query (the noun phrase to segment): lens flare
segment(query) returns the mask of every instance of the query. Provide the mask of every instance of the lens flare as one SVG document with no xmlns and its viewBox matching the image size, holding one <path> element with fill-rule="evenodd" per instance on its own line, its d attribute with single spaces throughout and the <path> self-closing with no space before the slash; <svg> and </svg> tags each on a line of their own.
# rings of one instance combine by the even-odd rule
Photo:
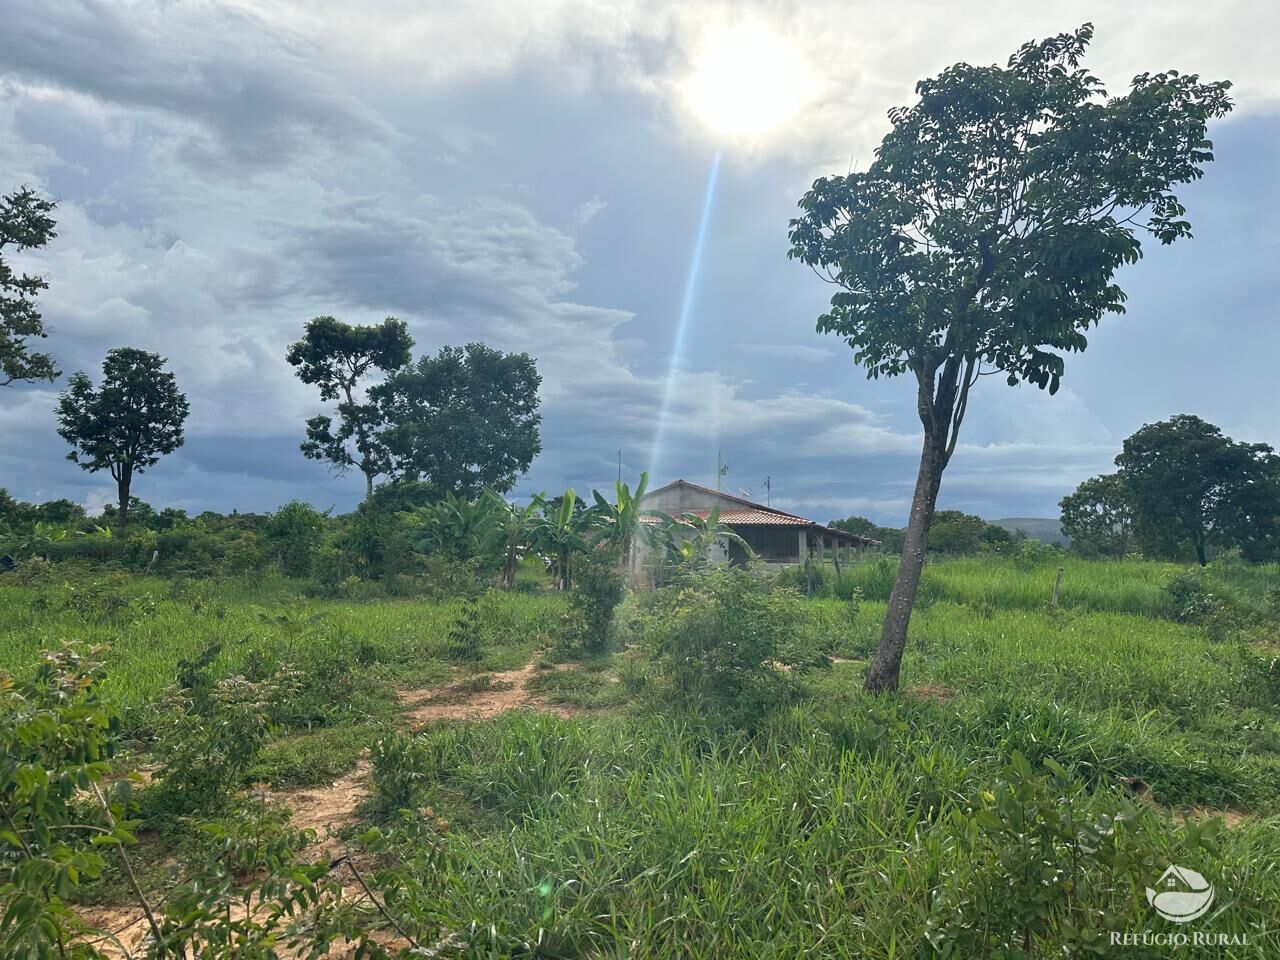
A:
<svg viewBox="0 0 1280 960">
<path fill-rule="evenodd" d="M 682 362 L 685 342 L 693 313 L 693 306 L 716 190 L 721 162 L 721 155 L 718 151 L 713 160 L 708 177 L 699 224 L 696 234 L 679 315 L 677 322 L 661 405 L 656 426 L 648 473 L 655 485 L 665 482 L 659 471 L 663 465 L 662 459 L 675 391 L 676 374 Z"/>
</svg>

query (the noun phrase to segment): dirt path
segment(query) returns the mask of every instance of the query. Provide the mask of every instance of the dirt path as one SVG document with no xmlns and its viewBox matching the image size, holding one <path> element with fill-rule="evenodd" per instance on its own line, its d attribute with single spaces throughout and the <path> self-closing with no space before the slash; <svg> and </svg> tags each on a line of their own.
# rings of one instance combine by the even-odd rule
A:
<svg viewBox="0 0 1280 960">
<path fill-rule="evenodd" d="M 567 709 L 541 702 L 527 687 L 537 670 L 532 663 L 517 669 L 489 674 L 487 683 L 477 684 L 475 680 L 461 681 L 442 687 L 404 689 L 397 693 L 405 723 L 414 728 L 435 720 L 484 720 L 510 710 L 531 709 L 562 716 L 571 714 Z M 344 848 L 336 834 L 355 821 L 357 809 L 369 797 L 369 761 L 362 758 L 353 771 L 329 784 L 321 784 L 297 790 L 268 793 L 268 802 L 288 806 L 292 811 L 292 825 L 298 828 L 315 830 L 317 838 L 311 849 L 315 855 L 339 856 Z M 88 906 L 76 909 L 83 922 L 116 938 L 94 943 L 108 958 L 127 958 L 139 954 L 149 931 L 138 906 Z M 344 895 L 361 896 L 360 890 L 344 878 Z M 331 958 L 347 956 L 347 948 L 335 945 Z"/>
</svg>

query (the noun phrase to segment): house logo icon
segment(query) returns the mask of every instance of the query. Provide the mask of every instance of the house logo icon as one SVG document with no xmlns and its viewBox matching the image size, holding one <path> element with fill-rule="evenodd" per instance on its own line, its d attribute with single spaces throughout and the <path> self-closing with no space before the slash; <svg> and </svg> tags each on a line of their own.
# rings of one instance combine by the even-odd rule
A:
<svg viewBox="0 0 1280 960">
<path fill-rule="evenodd" d="M 1208 911 L 1214 900 L 1214 888 L 1202 875 L 1193 870 L 1171 864 L 1157 882 L 1157 889 L 1146 888 L 1147 900 L 1162 918 L 1177 923 L 1185 923 L 1199 918 Z"/>
</svg>

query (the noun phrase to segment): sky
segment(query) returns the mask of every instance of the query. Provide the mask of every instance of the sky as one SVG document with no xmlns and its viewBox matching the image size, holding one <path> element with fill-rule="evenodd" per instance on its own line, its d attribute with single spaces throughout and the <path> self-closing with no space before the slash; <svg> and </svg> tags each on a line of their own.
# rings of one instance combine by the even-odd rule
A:
<svg viewBox="0 0 1280 960">
<path fill-rule="evenodd" d="M 1057 396 L 987 378 L 975 392 L 938 504 L 994 517 L 1057 515 L 1057 501 L 1085 478 L 1108 469 L 1124 438 L 1144 423 L 1193 412 L 1240 439 L 1280 446 L 1274 211 L 1280 201 L 1280 8 L 1248 2 L 1049 3 L 622 3 L 609 0 L 476 1 L 202 0 L 0 0 L 0 193 L 28 183 L 57 200 L 58 238 L 13 262 L 50 280 L 40 301 L 60 368 L 97 375 L 106 350 L 129 345 L 163 354 L 192 404 L 184 446 L 136 479 L 134 494 L 160 508 L 268 511 L 294 498 L 345 512 L 364 494 L 360 475 L 337 476 L 299 452 L 305 419 L 324 409 L 315 390 L 297 381 L 283 356 L 310 317 L 327 314 L 364 324 L 394 315 L 408 322 L 419 355 L 474 340 L 534 355 L 542 375 L 543 451 L 512 495 L 612 487 L 621 450 L 624 479 L 714 481 L 718 453 L 728 466 L 723 488 L 774 504 L 822 521 L 857 513 L 896 527 L 905 522 L 921 444 L 912 381 L 866 379 L 841 340 L 814 332 L 832 290 L 787 256 L 787 223 L 812 180 L 868 164 L 893 106 L 912 103 L 914 83 L 958 61 L 1001 64 L 1022 42 L 1093 22 L 1097 33 L 1087 64 L 1116 93 L 1137 73 L 1175 68 L 1234 83 L 1235 112 L 1211 129 L 1217 161 L 1183 194 L 1196 237 L 1168 248 L 1155 245 L 1118 279 L 1129 295 L 1127 314 L 1104 318 L 1085 353 L 1071 356 Z M 67 497 L 96 510 L 115 496 L 111 479 L 69 463 L 53 412 L 62 383 L 0 389 L 0 487 L 29 502 Z"/>
</svg>

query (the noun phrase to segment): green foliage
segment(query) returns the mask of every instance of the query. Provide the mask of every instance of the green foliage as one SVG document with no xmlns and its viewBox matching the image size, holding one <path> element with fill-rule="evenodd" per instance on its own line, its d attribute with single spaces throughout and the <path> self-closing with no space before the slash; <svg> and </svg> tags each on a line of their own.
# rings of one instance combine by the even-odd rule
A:
<svg viewBox="0 0 1280 960">
<path fill-rule="evenodd" d="M 319 386 L 322 401 L 337 401 L 337 427 L 330 415 L 310 417 L 306 425 L 307 440 L 300 446 L 305 457 L 328 462 L 340 473 L 352 467 L 359 469 L 366 479 L 366 499 L 373 494 L 373 479 L 388 470 L 387 453 L 378 436 L 381 415 L 366 393 L 359 395 L 360 383 L 373 371 L 392 373 L 410 363 L 413 341 L 404 322 L 390 316 L 377 326 L 349 325 L 327 315 L 308 321 L 303 339 L 289 346 L 286 357 L 302 382 Z"/>
<path fill-rule="evenodd" d="M 604 544 L 615 550 L 624 569 L 631 570 L 633 544 L 639 538 L 652 539 L 655 531 L 641 521 L 642 516 L 654 513 L 642 509 L 641 503 L 647 489 L 649 478 L 646 471 L 641 476 L 634 493 L 626 482 L 618 481 L 615 488 L 615 500 L 612 504 L 597 490 L 591 491 L 595 502 L 587 521 L 595 527 L 594 541 L 597 545 Z"/>
<path fill-rule="evenodd" d="M 974 554 L 985 548 L 998 548 L 1008 545 L 1012 539 L 1011 534 L 1002 527 L 988 523 L 980 517 L 953 510 L 935 512 L 929 530 L 929 540 L 928 545 L 930 553 L 950 555 L 961 555 Z"/>
<path fill-rule="evenodd" d="M 1086 556 L 1124 557 L 1129 550 L 1132 539 L 1132 514 L 1125 482 L 1119 474 L 1113 473 L 1091 478 L 1081 482 L 1076 491 L 1060 500 L 1062 532 L 1071 539 L 1072 549 Z"/>
<path fill-rule="evenodd" d="M 481 658 L 483 630 L 480 605 L 476 598 L 467 598 L 463 603 L 456 618 L 450 627 L 444 650 L 445 655 L 450 661 L 476 662 Z"/>
<path fill-rule="evenodd" d="M 97 390 L 83 371 L 72 375 L 67 390 L 60 396 L 58 409 L 59 433 L 73 448 L 67 458 L 89 472 L 108 470 L 118 486 L 119 527 L 126 528 L 132 479 L 184 444 L 183 426 L 189 412 L 188 400 L 178 389 L 173 374 L 162 369 L 166 358 L 135 348 L 110 349 L 103 364 L 103 381 Z"/>
<path fill-rule="evenodd" d="M 1168 596 L 1174 620 L 1185 623 L 1197 623 L 1212 615 L 1219 607 L 1218 601 L 1206 587 L 1200 574 L 1193 571 L 1182 571 L 1170 577 L 1163 588 Z"/>
<path fill-rule="evenodd" d="M 30 680 L 19 684 L 0 674 L 0 875 L 0 954 L 20 960 L 52 957 L 64 952 L 78 924 L 65 902 L 82 879 L 98 877 L 105 865 L 101 852 L 105 847 L 132 844 L 134 823 L 125 818 L 129 795 L 126 785 L 112 791 L 109 801 L 100 786 L 109 770 L 119 724 L 117 713 L 101 700 L 99 683 L 104 671 L 92 658 L 97 652 L 70 647 L 44 655 Z"/>
<path fill-rule="evenodd" d="M 819 656 L 797 649 L 797 626 L 801 618 L 798 595 L 736 569 L 721 569 L 689 577 L 678 585 L 661 589 L 645 613 L 638 634 L 639 643 L 653 661 L 653 672 L 648 685 L 656 704 L 704 713 L 711 721 L 750 728 L 759 724 L 770 711 L 790 701 L 797 692 L 798 673 L 822 661 Z"/>
<path fill-rule="evenodd" d="M 881 645 L 865 680 L 869 690 L 896 690 L 927 533 L 944 472 L 956 449 L 971 390 L 984 373 L 1001 375 L 1009 385 L 1027 382 L 1056 394 L 1065 371 L 1065 354 L 1086 349 L 1086 332 L 1106 314 L 1122 312 L 1125 294 L 1113 278 L 1119 269 L 1140 259 L 1144 231 L 1167 245 L 1191 233 L 1175 188 L 1200 178 L 1212 156 L 1207 124 L 1230 111 L 1229 82 L 1203 83 L 1192 73 L 1139 74 L 1123 96 L 1110 96 L 1081 62 L 1094 34 L 1088 23 L 1074 32 L 1024 44 L 1003 67 L 957 64 L 917 84 L 918 102 L 889 112 L 891 126 L 867 170 L 817 180 L 800 201 L 802 216 L 790 222 L 791 257 L 815 270 L 837 288 L 816 329 L 843 338 L 869 377 L 914 375 L 924 439 L 904 549 L 900 601 L 888 610 Z"/>
<path fill-rule="evenodd" d="M 470 343 L 463 347 L 444 346 L 437 355 L 423 357 L 414 365 L 399 370 L 368 392 L 383 425 L 377 439 L 385 449 L 391 475 L 400 480 L 428 482 L 436 491 L 470 499 L 479 498 L 485 488 L 507 493 L 541 450 L 538 386 L 542 383 L 534 359 L 525 353 L 507 354 L 480 343 Z"/>
<path fill-rule="evenodd" d="M 867 518 L 855 515 L 839 520 L 832 521 L 827 525 L 833 528 L 864 537 L 879 541 L 881 545 L 876 549 L 891 554 L 901 554 L 905 532 L 901 529 L 879 526 Z"/>
<path fill-rule="evenodd" d="M 51 355 L 32 351 L 35 342 L 48 336 L 34 298 L 49 285 L 41 276 L 14 273 L 5 259 L 6 255 L 41 248 L 56 236 L 54 220 L 49 216 L 56 207 L 56 202 L 39 197 L 31 188 L 23 187 L 0 199 L 0 387 L 26 381 L 55 381 L 60 374 Z"/>
<path fill-rule="evenodd" d="M 1192 415 L 1178 415 L 1169 420 L 1143 426 L 1124 442 L 1124 449 L 1115 459 L 1133 513 L 1134 533 L 1144 552 L 1157 557 L 1187 560 L 1192 554 L 1203 567 L 1211 550 L 1238 547 L 1249 561 L 1280 559 L 1280 459 L 1268 445 L 1237 442 L 1223 435 L 1219 428 Z"/>
<path fill-rule="evenodd" d="M 158 706 L 155 726 L 158 785 L 147 791 L 145 801 L 150 816 L 163 819 L 200 812 L 218 812 L 225 809 L 258 756 L 271 730 L 271 718 L 281 699 L 289 696 L 295 680 L 284 672 L 255 682 L 238 675 L 174 691 Z"/>
<path fill-rule="evenodd" d="M 421 508 L 414 514 L 419 523 L 419 538 L 415 546 L 417 550 L 449 560 L 473 564 L 479 569 L 495 569 L 501 560 L 502 535 L 499 510 L 492 498 L 483 497 L 474 502 L 450 493 L 438 502 Z"/>
<path fill-rule="evenodd" d="M 320 512 L 303 502 L 295 500 L 286 504 L 270 517 L 265 527 L 266 549 L 274 556 L 281 571 L 288 576 L 302 578 L 310 575 L 324 539 L 328 511 Z"/>
<path fill-rule="evenodd" d="M 1028 957 L 1046 952 L 1044 947 L 1052 943 L 1063 955 L 1111 954 L 1111 932 L 1126 932 L 1142 921 L 1140 892 L 1165 870 L 1167 852 L 1154 841 L 1154 816 L 1123 797 L 1086 795 L 1085 785 L 1052 759 L 1044 761 L 1049 774 L 1037 775 L 1025 757 L 1015 753 L 1003 774 L 966 809 L 952 811 L 953 828 L 973 849 L 973 867 L 956 875 L 934 893 L 926 934 L 937 955 L 945 958 Z M 1221 830 L 1221 821 L 1213 821 L 1189 832 L 1185 852 L 1194 854 Z"/>
<path fill-rule="evenodd" d="M 619 566 L 617 552 L 606 549 L 583 554 L 576 565 L 576 577 L 570 601 L 571 610 L 569 615 L 575 623 L 580 649 L 589 655 L 602 653 L 611 645 L 614 611 L 626 595 L 626 576 Z"/>
</svg>

